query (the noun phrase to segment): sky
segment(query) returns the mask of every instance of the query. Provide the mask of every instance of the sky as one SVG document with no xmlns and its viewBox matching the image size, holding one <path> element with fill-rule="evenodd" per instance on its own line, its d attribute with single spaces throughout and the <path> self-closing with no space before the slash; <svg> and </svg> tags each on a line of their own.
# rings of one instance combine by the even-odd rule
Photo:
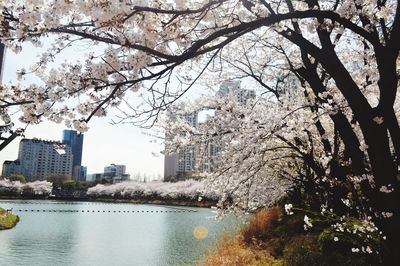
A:
<svg viewBox="0 0 400 266">
<path fill-rule="evenodd" d="M 100 118 L 95 118 L 89 122 L 90 130 L 84 134 L 82 165 L 87 166 L 88 170 L 88 174 L 95 173 L 102 173 L 105 166 L 112 164 L 123 164 L 127 166 L 127 171 L 132 176 L 138 173 L 145 174 L 149 177 L 163 176 L 163 167 L 164 157 L 159 153 L 163 148 L 162 142 L 148 135 L 152 131 L 142 129 L 128 124 L 120 124 L 114 125 L 110 124 L 112 116 Z M 40 51 L 29 44 L 25 44 L 22 53 L 16 54 L 7 49 L 3 69 L 3 83 L 16 82 L 16 71 L 23 67 L 27 69 L 29 65 L 35 62 Z M 38 125 L 30 125 L 27 129 L 25 133 L 26 138 L 35 138 L 60 141 L 62 138 L 62 131 L 67 128 L 60 124 L 56 124 L 52 122 L 44 122 Z M 0 152 L 0 161 L 1 167 L 4 160 L 17 160 L 19 143 L 22 138 L 18 138 Z M 34 77 L 29 77 L 24 82 L 28 83 L 38 82 Z M 75 51 L 71 51 L 66 57 L 73 55 Z"/>
</svg>

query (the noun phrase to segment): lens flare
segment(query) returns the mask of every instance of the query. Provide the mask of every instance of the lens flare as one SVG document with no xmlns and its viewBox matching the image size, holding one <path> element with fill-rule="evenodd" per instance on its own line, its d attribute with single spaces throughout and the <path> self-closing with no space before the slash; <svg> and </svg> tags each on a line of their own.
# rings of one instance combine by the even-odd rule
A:
<svg viewBox="0 0 400 266">
<path fill-rule="evenodd" d="M 196 226 L 193 231 L 193 234 L 196 239 L 203 239 L 207 237 L 208 233 L 208 229 L 206 227 L 202 226 Z"/>
</svg>

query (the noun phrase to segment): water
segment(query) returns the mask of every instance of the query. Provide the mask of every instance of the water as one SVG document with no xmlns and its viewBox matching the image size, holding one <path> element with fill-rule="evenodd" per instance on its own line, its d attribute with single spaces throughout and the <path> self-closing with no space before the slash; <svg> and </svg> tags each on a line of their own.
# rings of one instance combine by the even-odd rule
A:
<svg viewBox="0 0 400 266">
<path fill-rule="evenodd" d="M 153 205 L 139 205 L 119 203 L 106 204 L 102 203 L 47 201 L 0 200 L 0 206 L 5 209 L 13 208 L 13 213 L 19 215 L 21 220 L 14 229 L 0 231 L 0 265 L 4 266 L 27 265 L 86 265 L 90 266 L 111 265 L 115 266 L 124 265 L 150 266 L 155 265 L 195 265 L 223 234 L 228 232 L 232 233 L 240 225 L 240 221 L 233 217 L 228 217 L 221 222 L 210 219 L 214 214 L 210 209 L 163 206 Z"/>
</svg>

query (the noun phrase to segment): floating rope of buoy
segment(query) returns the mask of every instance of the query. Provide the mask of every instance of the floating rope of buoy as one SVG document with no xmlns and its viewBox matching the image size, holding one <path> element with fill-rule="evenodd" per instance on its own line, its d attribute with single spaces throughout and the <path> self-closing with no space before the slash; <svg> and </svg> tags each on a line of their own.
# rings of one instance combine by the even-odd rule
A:
<svg viewBox="0 0 400 266">
<path fill-rule="evenodd" d="M 85 210 L 69 209 L 15 209 L 14 212 L 34 212 L 38 213 L 38 212 L 59 213 L 75 213 L 79 212 L 84 213 L 140 213 L 144 214 L 145 213 L 149 214 L 160 213 L 183 213 L 196 212 L 198 211 L 184 209 L 178 210 L 103 210 L 89 209 Z"/>
</svg>

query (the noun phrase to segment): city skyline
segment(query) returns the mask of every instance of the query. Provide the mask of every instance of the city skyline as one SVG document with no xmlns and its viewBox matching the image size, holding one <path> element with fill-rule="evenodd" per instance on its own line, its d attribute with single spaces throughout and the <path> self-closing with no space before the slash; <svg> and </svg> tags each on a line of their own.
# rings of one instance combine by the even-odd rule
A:
<svg viewBox="0 0 400 266">
<path fill-rule="evenodd" d="M 148 143 L 138 143 L 127 141 L 125 145 L 121 145 L 124 141 L 122 138 L 124 133 L 117 130 L 114 131 L 105 124 L 99 127 L 106 132 L 105 134 L 113 134 L 117 136 L 114 143 L 101 143 L 99 136 L 95 134 L 94 130 L 84 133 L 85 139 L 83 143 L 82 166 L 88 166 L 88 174 L 102 172 L 106 165 L 117 164 L 123 164 L 127 166 L 127 172 L 133 176 L 140 174 L 155 177 L 163 174 L 163 167 L 158 171 L 147 170 L 146 166 L 137 161 L 137 165 L 141 165 L 141 167 L 135 167 L 136 162 L 132 160 L 137 156 L 137 153 L 141 153 L 144 158 L 156 160 L 160 159 L 163 165 L 163 156 L 157 157 L 148 150 L 145 150 L 151 146 L 156 153 L 157 143 L 149 143 L 154 139 L 147 136 L 143 136 L 148 139 Z M 57 130 L 45 130 L 50 122 L 44 123 L 31 128 L 25 134 L 25 139 L 39 139 L 45 141 L 50 141 L 61 142 L 63 132 L 66 128 L 59 125 L 52 125 L 60 129 L 55 132 Z M 17 138 L 6 147 L 0 154 L 1 169 L 4 161 L 15 160 L 18 156 L 19 144 L 24 138 Z M 130 152 L 119 153 L 115 151 L 118 147 L 125 146 L 127 148 L 133 148 L 136 156 L 128 157 L 123 158 L 125 154 Z M 88 154 L 96 154 L 90 151 L 93 149 L 97 150 L 96 160 L 88 158 Z M 156 168 L 157 164 L 149 166 Z M 96 124 L 96 129 L 100 126 Z M 95 138 L 90 138 L 91 135 Z"/>
<path fill-rule="evenodd" d="M 102 172 L 104 166 L 114 163 L 127 165 L 127 172 L 131 174 L 140 173 L 150 176 L 163 175 L 163 156 L 159 153 L 163 148 L 159 141 L 143 132 L 149 133 L 151 131 L 143 129 L 127 124 L 123 124 L 111 125 L 111 119 L 117 114 L 111 111 L 108 117 L 102 118 L 93 118 L 89 125 L 90 129 L 85 134 L 85 141 L 83 145 L 82 165 L 88 166 L 88 173 Z M 19 54 L 15 54 L 9 50 L 6 50 L 2 77 L 4 83 L 17 82 L 17 70 L 35 62 L 41 50 L 32 46 L 32 44 L 25 44 L 25 49 Z M 36 138 L 46 140 L 58 140 L 62 138 L 62 130 L 69 129 L 62 124 L 58 124 L 51 122 L 45 121 L 40 124 L 28 126 L 25 132 L 25 137 L 31 139 Z M 9 160 L 18 156 L 18 149 L 19 143 L 22 138 L 18 137 L 0 152 L 0 162 L 1 168 L 4 161 Z M 36 82 L 41 82 L 35 77 L 30 75 L 21 83 L 28 84 Z M 15 124 L 14 128 L 25 127 L 25 125 L 18 122 L 18 113 L 13 115 L 12 120 Z M 76 57 L 73 50 L 68 56 Z"/>
</svg>

